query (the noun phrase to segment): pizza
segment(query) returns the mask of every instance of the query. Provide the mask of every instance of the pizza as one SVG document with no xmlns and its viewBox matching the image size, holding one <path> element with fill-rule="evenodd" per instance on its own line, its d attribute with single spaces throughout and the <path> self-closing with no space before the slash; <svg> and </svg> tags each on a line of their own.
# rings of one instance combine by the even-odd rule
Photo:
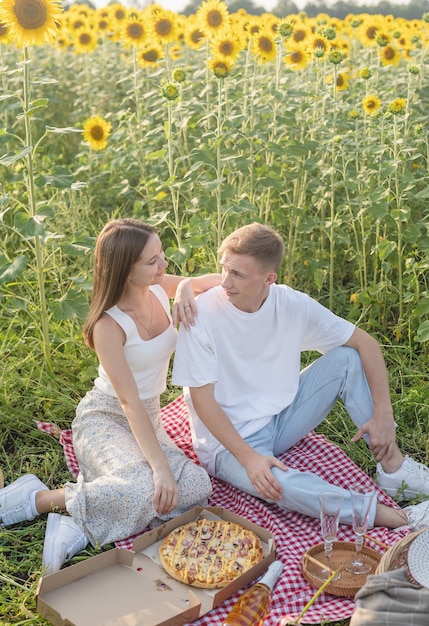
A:
<svg viewBox="0 0 429 626">
<path fill-rule="evenodd" d="M 260 539 L 255 533 L 236 523 L 224 520 L 211 520 L 200 518 L 175 529 L 164 538 L 159 549 L 159 554 L 162 565 L 169 575 L 182 582 L 189 585 L 202 588 L 220 588 L 227 585 L 263 559 L 263 551 Z"/>
</svg>

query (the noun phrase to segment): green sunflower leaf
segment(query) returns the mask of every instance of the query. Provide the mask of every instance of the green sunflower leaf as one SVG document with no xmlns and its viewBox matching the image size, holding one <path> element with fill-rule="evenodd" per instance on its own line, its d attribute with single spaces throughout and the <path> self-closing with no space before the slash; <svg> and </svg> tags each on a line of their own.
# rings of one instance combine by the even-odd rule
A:
<svg viewBox="0 0 429 626">
<path fill-rule="evenodd" d="M 19 160 L 26 157 L 28 154 L 32 152 L 32 146 L 26 146 L 20 153 L 16 154 L 11 154 L 9 153 L 1 157 L 0 158 L 0 164 L 5 166 L 7 167 Z"/>
<path fill-rule="evenodd" d="M 27 256 L 23 255 L 19 255 L 19 256 L 15 258 L 13 262 L 2 267 L 0 267 L 0 284 L 6 284 L 15 281 L 25 270 L 27 266 L 28 260 Z"/>
</svg>

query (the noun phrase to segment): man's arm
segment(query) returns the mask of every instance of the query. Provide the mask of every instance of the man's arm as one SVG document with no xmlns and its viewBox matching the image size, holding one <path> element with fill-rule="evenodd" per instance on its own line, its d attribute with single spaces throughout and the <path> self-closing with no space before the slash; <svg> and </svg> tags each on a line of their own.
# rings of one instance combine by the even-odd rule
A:
<svg viewBox="0 0 429 626">
<path fill-rule="evenodd" d="M 190 393 L 193 405 L 200 419 L 217 440 L 232 454 L 246 470 L 250 480 L 255 488 L 263 498 L 271 500 L 279 500 L 282 496 L 282 488 L 271 472 L 271 467 L 275 466 L 283 470 L 287 470 L 286 465 L 274 456 L 263 456 L 249 446 L 236 430 L 228 417 L 214 397 L 214 384 L 208 384 L 203 386 L 190 388 Z"/>
<path fill-rule="evenodd" d="M 392 407 L 390 397 L 388 376 L 384 359 L 378 342 L 370 335 L 360 328 L 356 328 L 351 337 L 345 345 L 354 348 L 359 352 L 372 397 L 374 406 L 372 418 L 360 428 L 351 441 L 355 442 L 365 434 L 370 436 L 370 447 L 378 461 L 389 463 L 397 453 L 397 447 L 395 441 L 395 428 Z"/>
</svg>

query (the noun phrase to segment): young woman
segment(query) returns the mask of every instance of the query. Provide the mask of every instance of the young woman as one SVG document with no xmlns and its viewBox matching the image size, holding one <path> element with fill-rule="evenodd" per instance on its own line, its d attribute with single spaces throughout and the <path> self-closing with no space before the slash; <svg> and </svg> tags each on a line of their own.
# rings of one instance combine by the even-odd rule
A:
<svg viewBox="0 0 429 626">
<path fill-rule="evenodd" d="M 165 390 L 169 361 L 176 344 L 176 325 L 180 320 L 188 329 L 197 313 L 193 295 L 220 283 L 220 276 L 215 274 L 185 279 L 164 273 L 167 265 L 161 242 L 154 227 L 133 219 L 117 219 L 108 223 L 98 236 L 95 252 L 92 301 L 83 330 L 86 344 L 95 351 L 99 360 L 99 371 L 93 387 L 80 402 L 72 425 L 74 446 L 81 470 L 77 481 L 51 491 L 33 474 L 24 475 L 0 491 L 0 527 L 32 519 L 38 514 L 49 513 L 42 561 L 47 573 L 59 570 L 63 564 L 88 544 L 99 546 L 131 536 L 198 505 L 206 504 L 211 491 L 210 479 L 204 469 L 191 461 L 169 438 L 160 421 L 160 394 Z M 168 299 L 176 297 L 172 317 Z M 65 511 L 70 515 L 61 515 L 53 511 Z"/>
</svg>

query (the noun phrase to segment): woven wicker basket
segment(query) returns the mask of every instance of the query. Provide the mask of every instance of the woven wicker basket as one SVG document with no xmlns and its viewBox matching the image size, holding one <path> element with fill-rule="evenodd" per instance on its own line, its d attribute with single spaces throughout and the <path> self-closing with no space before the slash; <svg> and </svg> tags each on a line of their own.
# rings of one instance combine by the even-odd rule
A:
<svg viewBox="0 0 429 626">
<path fill-rule="evenodd" d="M 364 584 L 368 575 L 374 573 L 380 561 L 381 555 L 371 548 L 364 546 L 362 552 L 371 567 L 369 574 L 353 574 L 342 568 L 340 579 L 332 581 L 325 589 L 326 592 L 334 595 L 348 597 L 354 597 L 357 592 Z M 323 560 L 324 544 L 320 543 L 312 547 L 304 554 L 302 564 L 302 570 L 304 578 L 317 589 L 321 587 L 323 583 L 316 575 L 318 569 L 324 565 Z M 338 567 L 343 566 L 348 562 L 352 561 L 356 550 L 356 544 L 353 542 L 334 542 L 330 563 L 331 569 L 336 570 Z"/>
<path fill-rule="evenodd" d="M 401 539 L 397 541 L 394 545 L 390 547 L 382 557 L 376 569 L 376 573 L 379 574 L 408 566 L 408 550 L 416 536 L 428 529 L 422 529 L 422 530 L 410 533 Z"/>
</svg>

